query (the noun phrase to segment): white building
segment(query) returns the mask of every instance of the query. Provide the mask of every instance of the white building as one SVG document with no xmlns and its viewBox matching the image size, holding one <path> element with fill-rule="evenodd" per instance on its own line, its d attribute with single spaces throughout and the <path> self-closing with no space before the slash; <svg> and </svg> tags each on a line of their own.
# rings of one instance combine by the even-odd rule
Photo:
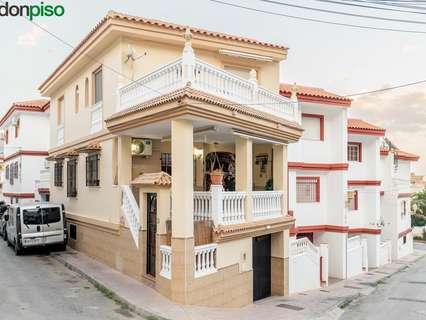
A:
<svg viewBox="0 0 426 320">
<path fill-rule="evenodd" d="M 5 179 L 3 186 L 3 195 L 7 203 L 18 203 L 27 201 L 42 200 L 49 200 L 49 188 L 48 175 L 43 177 L 43 173 L 46 169 L 47 163 L 45 159 L 48 154 L 49 140 L 49 110 L 50 104 L 48 100 L 36 100 L 32 101 L 17 102 L 12 105 L 0 121 L 0 128 L 3 132 L 4 144 L 4 157 Z"/>
</svg>

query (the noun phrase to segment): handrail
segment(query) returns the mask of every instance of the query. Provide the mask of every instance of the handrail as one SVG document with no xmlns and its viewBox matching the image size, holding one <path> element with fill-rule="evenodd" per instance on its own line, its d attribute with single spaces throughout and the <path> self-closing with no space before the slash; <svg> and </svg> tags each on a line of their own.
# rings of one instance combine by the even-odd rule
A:
<svg viewBox="0 0 426 320">
<path fill-rule="evenodd" d="M 128 224 L 134 241 L 137 248 L 139 247 L 139 241 L 140 219 L 140 211 L 137 203 L 135 198 L 129 185 L 121 185 L 122 193 L 122 204 L 121 208 L 123 213 L 126 218 Z"/>
</svg>

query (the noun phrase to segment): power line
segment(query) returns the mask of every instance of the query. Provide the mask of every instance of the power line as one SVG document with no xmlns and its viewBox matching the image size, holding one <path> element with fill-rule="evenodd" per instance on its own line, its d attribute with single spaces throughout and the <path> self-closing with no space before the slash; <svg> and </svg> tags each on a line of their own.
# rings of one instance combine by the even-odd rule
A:
<svg viewBox="0 0 426 320">
<path fill-rule="evenodd" d="M 425 15 L 426 13 L 426 12 L 413 11 L 409 11 L 400 9 L 392 8 L 386 8 L 368 5 L 364 5 L 360 4 L 343 2 L 342 1 L 326 0 L 314 0 L 314 1 L 326 3 L 348 6 L 360 8 L 365 8 L 370 9 L 387 11 L 396 12 L 419 14 Z"/>
<path fill-rule="evenodd" d="M 286 3 L 278 1 L 270 0 L 257 0 L 259 1 L 272 4 L 279 5 L 296 8 L 307 10 L 320 12 L 324 13 L 340 15 L 349 16 L 359 18 L 372 19 L 385 21 L 390 22 L 406 23 L 413 24 L 420 24 L 425 25 L 426 23 L 425 21 L 399 19 L 382 17 L 366 15 L 338 11 L 311 7 L 299 5 Z"/>
<path fill-rule="evenodd" d="M 227 2 L 219 0 L 208 0 L 208 1 L 220 4 L 250 11 L 262 13 L 270 15 L 279 16 L 298 20 L 314 22 L 331 25 L 335 25 L 354 28 L 362 29 L 383 31 L 396 32 L 418 34 L 426 34 L 426 31 L 412 30 L 385 28 L 368 26 L 343 23 L 335 22 L 324 20 L 319 19 L 302 17 L 264 10 L 232 3 Z"/>
<path fill-rule="evenodd" d="M 353 97 L 358 96 L 371 94 L 389 91 L 392 90 L 403 88 L 420 84 L 425 83 L 426 83 L 426 78 L 425 80 L 421 80 L 419 81 L 407 83 L 390 87 L 374 90 L 361 92 L 352 94 L 344 95 L 344 97 Z"/>
<path fill-rule="evenodd" d="M 414 9 L 421 10 L 426 10 L 426 8 L 424 7 L 415 6 L 391 2 L 383 1 L 373 1 L 355 0 L 344 0 L 350 2 L 364 3 L 368 3 L 385 6 L 391 7 L 404 8 Z"/>
</svg>

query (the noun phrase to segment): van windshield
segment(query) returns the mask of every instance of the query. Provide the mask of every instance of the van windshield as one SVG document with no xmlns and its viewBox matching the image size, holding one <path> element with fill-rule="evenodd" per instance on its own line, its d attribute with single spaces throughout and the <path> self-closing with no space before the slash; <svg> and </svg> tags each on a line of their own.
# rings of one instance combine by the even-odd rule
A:
<svg viewBox="0 0 426 320">
<path fill-rule="evenodd" d="M 24 225 L 36 225 L 56 223 L 61 221 L 60 211 L 60 207 L 50 207 L 52 208 L 47 208 L 27 209 L 23 210 L 23 221 Z"/>
</svg>

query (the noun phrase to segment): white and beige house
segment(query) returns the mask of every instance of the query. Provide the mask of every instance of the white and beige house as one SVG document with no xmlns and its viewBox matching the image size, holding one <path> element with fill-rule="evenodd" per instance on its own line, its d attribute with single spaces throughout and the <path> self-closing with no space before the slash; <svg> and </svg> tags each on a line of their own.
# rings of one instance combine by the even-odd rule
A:
<svg viewBox="0 0 426 320">
<path fill-rule="evenodd" d="M 287 149 L 289 144 L 297 142 L 302 134 L 298 102 L 279 94 L 279 64 L 287 58 L 287 48 L 265 42 L 113 12 L 109 12 L 45 81 L 40 87 L 42 95 L 51 99 L 49 159 L 51 163 L 51 200 L 64 203 L 69 226 L 71 246 L 112 267 L 150 285 L 175 302 L 194 305 L 239 307 L 268 296 L 288 294 L 289 231 L 295 220 L 288 214 Z"/>
</svg>

